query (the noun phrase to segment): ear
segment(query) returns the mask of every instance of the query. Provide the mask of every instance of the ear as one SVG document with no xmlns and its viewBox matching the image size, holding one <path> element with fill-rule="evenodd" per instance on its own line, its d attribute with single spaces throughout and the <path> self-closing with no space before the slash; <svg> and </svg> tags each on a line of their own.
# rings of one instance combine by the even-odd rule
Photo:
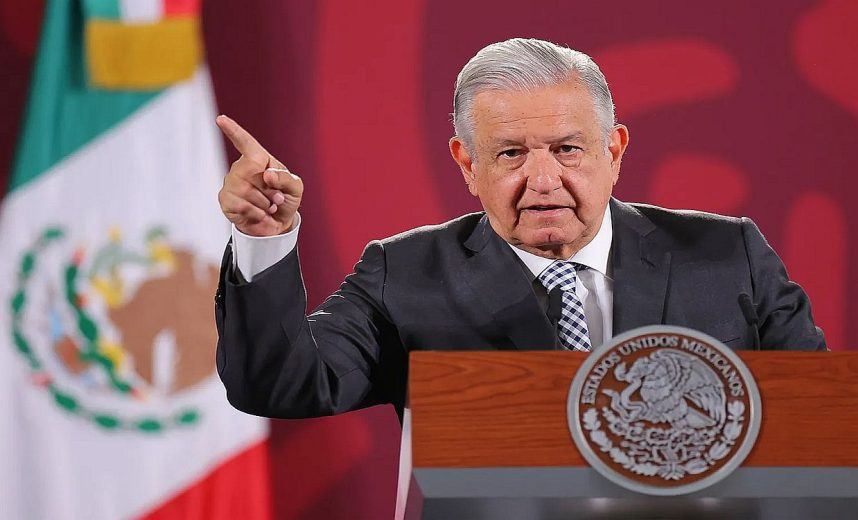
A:
<svg viewBox="0 0 858 520">
<path fill-rule="evenodd" d="M 454 160 L 459 166 L 470 193 L 474 196 L 478 196 L 478 193 L 475 181 L 475 173 L 473 169 L 473 160 L 470 154 L 466 148 L 462 140 L 458 137 L 452 137 L 449 143 L 449 149 Z"/>
<path fill-rule="evenodd" d="M 614 186 L 618 180 L 620 171 L 621 161 L 629 142 L 629 133 L 628 128 L 624 125 L 615 125 L 610 135 L 608 149 L 611 156 L 611 165 L 613 177 Z"/>
</svg>

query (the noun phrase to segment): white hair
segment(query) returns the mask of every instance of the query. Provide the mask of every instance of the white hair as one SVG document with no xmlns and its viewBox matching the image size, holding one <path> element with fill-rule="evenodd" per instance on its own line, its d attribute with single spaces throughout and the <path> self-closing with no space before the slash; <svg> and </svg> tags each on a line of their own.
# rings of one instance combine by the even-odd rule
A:
<svg viewBox="0 0 858 520">
<path fill-rule="evenodd" d="M 580 82 L 593 97 L 597 119 L 607 140 L 615 121 L 614 105 L 605 77 L 597 65 L 587 54 L 543 40 L 515 38 L 486 46 L 467 62 L 458 75 L 454 93 L 452 119 L 456 135 L 463 141 L 467 149 L 473 152 L 473 138 L 474 124 L 472 111 L 474 99 L 482 92 L 492 90 L 507 90 L 527 91 L 561 83 L 574 79 Z"/>
</svg>

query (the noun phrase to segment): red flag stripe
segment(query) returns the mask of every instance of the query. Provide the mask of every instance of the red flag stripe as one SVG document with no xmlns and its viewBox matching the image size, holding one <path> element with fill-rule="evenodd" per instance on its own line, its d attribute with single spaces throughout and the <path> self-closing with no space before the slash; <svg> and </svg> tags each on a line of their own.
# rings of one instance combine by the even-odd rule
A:
<svg viewBox="0 0 858 520">
<path fill-rule="evenodd" d="M 268 443 L 263 440 L 224 462 L 199 481 L 150 512 L 142 516 L 142 520 L 168 520 L 194 518 L 204 518 L 210 520 L 231 520 L 237 518 L 248 520 L 267 520 L 272 518 L 269 470 Z"/>
</svg>

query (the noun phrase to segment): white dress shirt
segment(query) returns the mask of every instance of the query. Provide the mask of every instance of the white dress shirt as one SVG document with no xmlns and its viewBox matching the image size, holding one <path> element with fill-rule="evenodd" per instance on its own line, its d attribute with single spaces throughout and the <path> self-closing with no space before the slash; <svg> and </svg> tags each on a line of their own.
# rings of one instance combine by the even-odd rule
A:
<svg viewBox="0 0 858 520">
<path fill-rule="evenodd" d="M 609 259 L 613 233 L 610 209 L 608 204 L 598 232 L 589 243 L 567 260 L 590 267 L 577 273 L 579 283 L 576 288 L 576 295 L 583 305 L 591 346 L 595 348 L 612 337 L 613 281 L 608 272 Z M 538 256 L 511 245 L 509 245 L 536 278 L 555 261 Z"/>
<path fill-rule="evenodd" d="M 300 214 L 296 213 L 293 229 L 284 234 L 267 237 L 256 237 L 245 234 L 232 225 L 232 239 L 233 267 L 237 269 L 247 282 L 251 282 L 253 277 L 272 266 L 285 257 L 296 247 L 298 234 L 301 222 Z"/>
</svg>

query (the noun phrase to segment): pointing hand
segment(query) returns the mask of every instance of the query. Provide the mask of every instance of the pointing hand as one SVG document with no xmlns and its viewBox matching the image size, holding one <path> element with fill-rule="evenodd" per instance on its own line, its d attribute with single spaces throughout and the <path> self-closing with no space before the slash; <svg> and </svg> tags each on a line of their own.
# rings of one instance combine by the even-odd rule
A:
<svg viewBox="0 0 858 520">
<path fill-rule="evenodd" d="M 291 173 L 286 167 L 259 144 L 255 138 L 229 117 L 222 115 L 216 118 L 217 125 L 242 156 L 230 166 L 218 196 L 219 202 L 224 215 L 243 233 L 253 236 L 273 236 L 285 233 L 292 229 L 295 215 L 300 204 L 303 192 L 303 183 L 300 177 Z"/>
</svg>

